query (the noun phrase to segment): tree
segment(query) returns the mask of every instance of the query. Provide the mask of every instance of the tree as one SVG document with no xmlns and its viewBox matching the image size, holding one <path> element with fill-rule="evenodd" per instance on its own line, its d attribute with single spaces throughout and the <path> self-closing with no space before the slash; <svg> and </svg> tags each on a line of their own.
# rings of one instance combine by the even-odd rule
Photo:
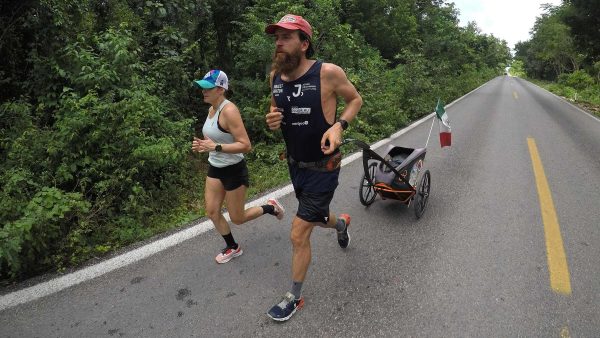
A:
<svg viewBox="0 0 600 338">
<path fill-rule="evenodd" d="M 600 0 L 564 0 L 565 9 L 564 14 L 564 23 L 570 27 L 574 41 L 581 53 L 586 56 L 586 60 L 589 66 L 596 61 L 600 61 Z"/>
<path fill-rule="evenodd" d="M 537 18 L 531 33 L 533 38 L 525 44 L 523 43 L 516 45 L 517 55 L 522 58 L 525 63 L 526 70 L 531 71 L 533 76 L 549 79 L 556 79 L 561 73 L 578 70 L 584 57 L 583 54 L 576 49 L 569 27 L 563 23 L 564 7 L 547 5 L 543 8 L 547 11 L 543 15 Z"/>
<path fill-rule="evenodd" d="M 368 43 L 379 50 L 382 56 L 389 61 L 393 61 L 395 56 L 400 53 L 402 49 L 410 49 L 414 47 L 416 35 L 417 21 L 414 14 L 411 2 L 402 0 L 375 0 L 371 1 L 351 0 L 346 0 L 342 2 L 341 22 L 349 24 L 360 32 Z"/>
</svg>

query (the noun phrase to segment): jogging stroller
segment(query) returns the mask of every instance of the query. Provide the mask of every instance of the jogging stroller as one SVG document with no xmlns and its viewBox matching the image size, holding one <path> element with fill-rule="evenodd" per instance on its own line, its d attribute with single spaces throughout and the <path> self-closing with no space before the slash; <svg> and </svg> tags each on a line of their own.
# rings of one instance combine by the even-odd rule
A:
<svg viewBox="0 0 600 338">
<path fill-rule="evenodd" d="M 431 175 L 429 170 L 423 170 L 426 148 L 407 148 L 398 146 L 388 145 L 386 155 L 382 157 L 372 150 L 368 144 L 357 140 L 348 140 L 345 142 L 353 142 L 362 149 L 364 173 L 360 181 L 359 198 L 361 203 L 366 206 L 372 205 L 378 195 L 383 199 L 393 199 L 410 206 L 414 201 L 414 209 L 417 219 L 422 216 L 427 205 L 431 183 Z"/>
</svg>

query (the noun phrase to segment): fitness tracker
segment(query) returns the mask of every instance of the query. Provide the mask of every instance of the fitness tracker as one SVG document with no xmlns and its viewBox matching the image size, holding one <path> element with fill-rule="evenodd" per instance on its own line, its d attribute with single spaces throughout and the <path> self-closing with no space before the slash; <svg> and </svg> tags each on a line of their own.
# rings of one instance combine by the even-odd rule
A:
<svg viewBox="0 0 600 338">
<path fill-rule="evenodd" d="M 346 130 L 347 129 L 349 125 L 347 121 L 342 119 L 338 119 L 338 121 L 341 125 L 343 130 Z"/>
</svg>

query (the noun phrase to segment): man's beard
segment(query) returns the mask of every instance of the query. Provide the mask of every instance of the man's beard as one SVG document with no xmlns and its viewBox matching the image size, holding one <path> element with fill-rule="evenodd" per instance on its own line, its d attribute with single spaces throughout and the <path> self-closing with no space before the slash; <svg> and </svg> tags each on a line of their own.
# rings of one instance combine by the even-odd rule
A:
<svg viewBox="0 0 600 338">
<path fill-rule="evenodd" d="M 282 52 L 278 53 L 276 50 L 272 59 L 272 69 L 275 73 L 279 73 L 288 74 L 296 69 L 300 64 L 302 56 L 302 50 L 296 50 L 295 52 L 289 53 Z"/>
</svg>

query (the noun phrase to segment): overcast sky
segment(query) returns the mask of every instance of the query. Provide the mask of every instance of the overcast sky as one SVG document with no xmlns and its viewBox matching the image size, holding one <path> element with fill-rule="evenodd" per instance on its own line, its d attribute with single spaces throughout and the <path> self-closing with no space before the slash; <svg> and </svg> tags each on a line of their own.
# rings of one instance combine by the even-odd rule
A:
<svg viewBox="0 0 600 338">
<path fill-rule="evenodd" d="M 446 0 L 447 3 L 454 2 L 460 13 L 459 17 L 461 26 L 466 26 L 469 21 L 475 21 L 483 34 L 491 34 L 500 39 L 506 40 L 510 48 L 514 48 L 514 44 L 520 41 L 525 41 L 530 39 L 530 32 L 535 22 L 536 17 L 540 16 L 544 12 L 540 8 L 541 4 L 548 3 L 555 5 L 559 5 L 562 0 Z"/>
</svg>

